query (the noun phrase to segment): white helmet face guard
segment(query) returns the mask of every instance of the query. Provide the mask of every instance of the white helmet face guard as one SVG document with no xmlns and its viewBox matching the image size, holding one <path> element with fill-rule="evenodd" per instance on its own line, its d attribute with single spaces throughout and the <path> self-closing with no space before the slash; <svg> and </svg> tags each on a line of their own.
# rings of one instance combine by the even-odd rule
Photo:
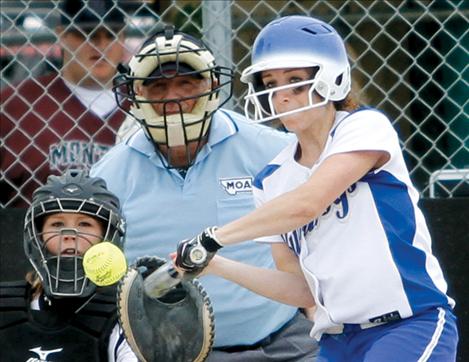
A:
<svg viewBox="0 0 469 362">
<path fill-rule="evenodd" d="M 249 114 L 252 121 L 257 123 L 260 122 L 266 122 L 315 108 L 320 107 L 326 104 L 328 97 L 324 98 L 319 102 L 315 102 L 313 98 L 313 94 L 317 86 L 317 79 L 312 79 L 268 89 L 256 92 L 251 82 L 248 85 L 248 93 L 245 97 L 245 114 Z M 277 113 L 273 102 L 273 97 L 276 92 L 284 90 L 291 90 L 306 85 L 310 85 L 308 92 L 308 105 L 288 111 L 287 112 Z M 331 90 L 326 90 L 325 94 L 328 95 Z"/>
</svg>

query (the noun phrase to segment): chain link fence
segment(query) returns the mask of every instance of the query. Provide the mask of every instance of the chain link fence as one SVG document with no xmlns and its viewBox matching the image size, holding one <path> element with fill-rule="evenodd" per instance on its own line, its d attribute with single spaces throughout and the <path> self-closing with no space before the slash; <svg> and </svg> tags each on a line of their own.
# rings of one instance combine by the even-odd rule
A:
<svg viewBox="0 0 469 362">
<path fill-rule="evenodd" d="M 246 0 L 162 1 L 118 1 L 115 6 L 125 14 L 125 37 L 121 40 L 126 51 L 123 61 L 127 61 L 132 53 L 162 22 L 174 24 L 182 30 L 203 38 L 214 52 L 219 64 L 233 67 L 236 76 L 234 96 L 228 106 L 242 113 L 246 87 L 239 82 L 240 72 L 249 65 L 251 46 L 260 29 L 274 18 L 293 14 L 312 15 L 331 23 L 344 38 L 349 49 L 356 94 L 362 104 L 380 109 L 389 116 L 398 132 L 411 177 L 423 196 L 449 196 L 468 195 L 469 171 L 467 100 L 468 65 L 468 26 L 469 2 L 465 0 L 434 0 L 318 1 L 284 0 L 260 1 Z M 2 1 L 0 50 L 2 90 L 8 87 L 16 88 L 19 82 L 51 72 L 60 72 L 63 66 L 62 49 L 57 37 L 56 27 L 60 18 L 60 1 Z M 5 167 L 3 161 L 6 145 L 1 139 L 2 187 L 12 187 L 21 197 L 22 187 L 9 182 L 8 171 L 17 166 L 14 161 Z M 44 183 L 32 171 L 32 177 L 25 182 Z M 2 206 L 11 206 L 10 200 L 5 200 Z M 48 119 L 41 119 L 46 126 Z M 7 137 L 9 131 L 1 137 Z"/>
</svg>

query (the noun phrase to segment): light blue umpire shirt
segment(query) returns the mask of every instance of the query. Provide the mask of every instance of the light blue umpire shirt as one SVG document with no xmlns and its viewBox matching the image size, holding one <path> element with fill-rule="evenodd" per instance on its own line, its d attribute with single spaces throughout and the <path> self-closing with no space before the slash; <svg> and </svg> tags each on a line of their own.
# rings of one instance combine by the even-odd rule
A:
<svg viewBox="0 0 469 362">
<path fill-rule="evenodd" d="M 208 226 L 223 225 L 253 210 L 252 181 L 256 174 L 284 148 L 292 138 L 288 135 L 265 126 L 249 123 L 242 115 L 220 109 L 214 115 L 207 144 L 200 151 L 193 166 L 188 169 L 185 179 L 175 170 L 166 168 L 141 129 L 127 141 L 117 145 L 92 167 L 91 175 L 104 178 L 109 189 L 119 197 L 127 224 L 125 252 L 130 263 L 140 256 L 153 255 L 168 258 L 170 253 L 175 251 L 178 241 L 195 236 Z M 257 295 L 229 281 L 213 276 L 204 276 L 200 279 L 211 299 L 215 314 L 216 328 L 215 347 L 254 344 L 279 329 L 295 315 L 297 308 L 278 303 Z M 221 249 L 220 254 L 231 259 L 266 268 L 275 268 L 269 245 L 255 242 L 247 242 Z"/>
</svg>

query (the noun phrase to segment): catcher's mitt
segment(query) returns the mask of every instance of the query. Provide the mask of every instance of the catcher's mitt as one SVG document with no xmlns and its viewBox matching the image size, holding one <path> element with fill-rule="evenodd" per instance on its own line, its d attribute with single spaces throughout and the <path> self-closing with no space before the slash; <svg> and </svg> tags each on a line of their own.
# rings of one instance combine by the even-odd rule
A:
<svg viewBox="0 0 469 362">
<path fill-rule="evenodd" d="M 206 359 L 213 343 L 214 333 L 214 321 L 213 312 L 209 298 L 201 285 L 197 280 L 183 281 L 161 298 L 153 299 L 146 295 L 144 291 L 144 278 L 163 265 L 167 260 L 156 257 L 145 257 L 137 260 L 134 265 L 130 266 L 128 272 L 118 285 L 118 303 L 119 319 L 128 342 L 139 359 L 148 362 L 200 362 Z"/>
</svg>

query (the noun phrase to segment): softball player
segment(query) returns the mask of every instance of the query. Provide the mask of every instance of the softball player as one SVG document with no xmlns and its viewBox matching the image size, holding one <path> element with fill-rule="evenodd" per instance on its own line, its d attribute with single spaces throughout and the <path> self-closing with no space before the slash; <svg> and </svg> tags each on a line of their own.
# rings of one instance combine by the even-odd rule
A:
<svg viewBox="0 0 469 362">
<path fill-rule="evenodd" d="M 26 281 L 0 283 L 1 302 L 0 307 L 0 339 L 6 348 L 2 348 L 2 361 L 87 361 L 136 362 L 137 358 L 130 348 L 117 321 L 116 287 L 98 287 L 84 276 L 82 261 L 85 251 L 96 243 L 106 240 L 122 248 L 125 236 L 125 224 L 119 209 L 120 203 L 116 196 L 107 190 L 104 180 L 90 177 L 83 171 L 70 171 L 61 176 L 50 176 L 46 184 L 35 191 L 32 204 L 25 217 L 24 246 L 26 256 L 36 271 L 26 274 Z"/>
<path fill-rule="evenodd" d="M 311 336 L 319 340 L 321 349 L 319 361 L 455 361 L 458 334 L 453 313 L 454 301 L 446 295 L 447 286 L 437 259 L 432 255 L 430 236 L 423 216 L 417 205 L 418 195 L 410 180 L 399 145 L 398 137 L 387 117 L 374 109 L 357 109 L 350 94 L 351 84 L 350 69 L 343 40 L 331 26 L 317 19 L 301 16 L 290 16 L 272 21 L 259 34 L 253 46 L 252 63 L 242 74 L 242 81 L 248 84 L 249 90 L 246 100 L 246 110 L 257 122 L 279 118 L 284 127 L 296 134 L 297 140 L 286 148 L 258 174 L 253 184 L 258 208 L 250 214 L 220 228 L 209 228 L 195 238 L 179 242 L 176 265 L 183 269 L 199 273 L 203 266 L 191 262 L 190 252 L 194 246 L 205 247 L 210 257 L 222 246 L 256 238 L 260 241 L 269 242 L 279 271 L 262 270 L 216 256 L 205 272 L 223 276 L 263 295 L 282 302 L 305 307 L 316 305 Z"/>
</svg>

